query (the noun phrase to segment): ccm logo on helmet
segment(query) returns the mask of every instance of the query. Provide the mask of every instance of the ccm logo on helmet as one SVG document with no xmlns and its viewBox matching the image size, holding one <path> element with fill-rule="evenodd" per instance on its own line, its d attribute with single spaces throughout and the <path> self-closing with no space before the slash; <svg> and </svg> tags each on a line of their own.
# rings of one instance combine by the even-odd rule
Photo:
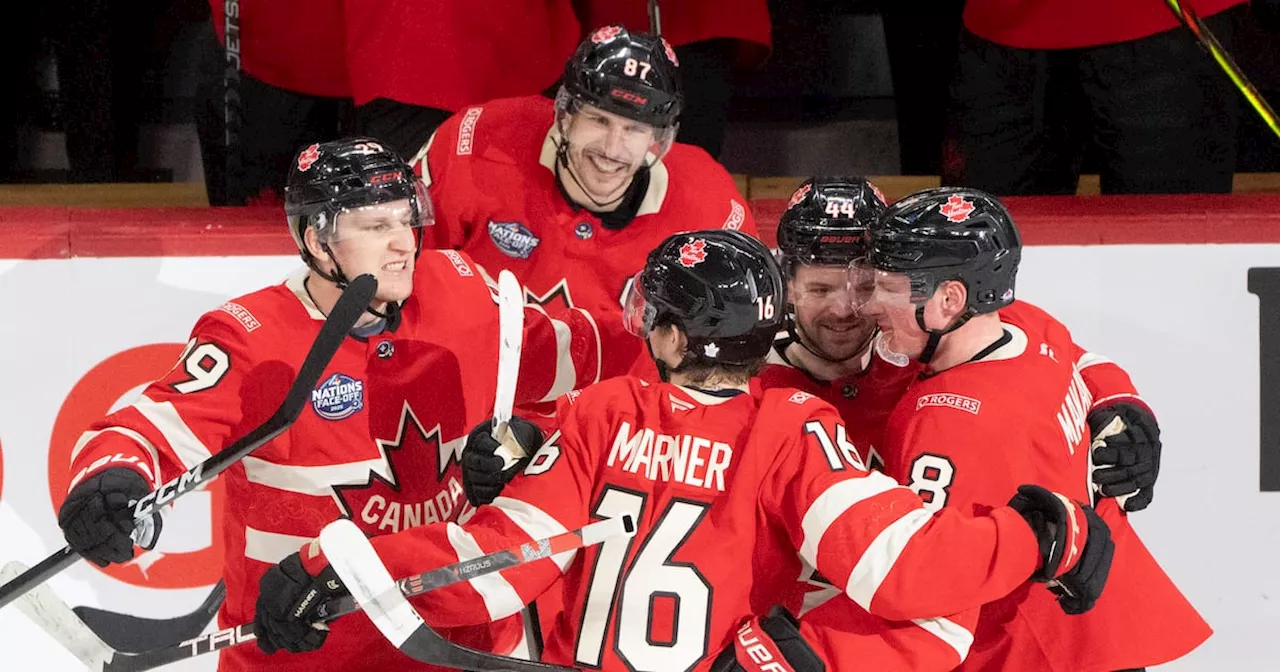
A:
<svg viewBox="0 0 1280 672">
<path fill-rule="evenodd" d="M 624 90 L 615 88 L 611 90 L 610 95 L 616 98 L 624 100 L 640 105 L 645 105 L 648 101 L 646 97 Z"/>
<path fill-rule="evenodd" d="M 393 171 L 374 175 L 368 179 L 369 185 L 376 185 L 396 181 L 402 178 L 402 171 Z"/>
</svg>

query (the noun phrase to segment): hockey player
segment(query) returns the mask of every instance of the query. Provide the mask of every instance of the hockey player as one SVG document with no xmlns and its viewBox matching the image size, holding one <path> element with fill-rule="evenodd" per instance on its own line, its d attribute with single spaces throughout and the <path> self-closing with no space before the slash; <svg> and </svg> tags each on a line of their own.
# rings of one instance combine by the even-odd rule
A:
<svg viewBox="0 0 1280 672">
<path fill-rule="evenodd" d="M 552 310 L 569 306 L 583 307 L 598 319 L 606 342 L 618 344 L 618 355 L 605 357 L 604 377 L 625 373 L 636 363 L 651 377 L 653 368 L 637 340 L 624 333 L 619 319 L 625 284 L 644 264 L 645 255 L 670 234 L 685 230 L 718 227 L 756 233 L 752 214 L 727 171 L 701 149 L 675 142 L 682 100 L 676 59 L 670 45 L 662 38 L 608 25 L 588 36 L 565 66 L 562 84 L 554 102 L 538 96 L 503 99 L 464 109 L 441 126 L 413 162 L 436 205 L 437 224 L 428 235 L 428 247 L 464 250 L 492 275 L 509 268 L 525 286 L 529 298 Z"/>
<path fill-rule="evenodd" d="M 867 260 L 856 279 L 865 290 L 860 309 L 882 329 L 885 349 L 920 361 L 928 368 L 891 413 L 880 450 L 887 473 L 920 494 L 929 510 L 981 511 L 1003 503 L 1022 483 L 1031 482 L 1082 500 L 1093 495 L 1089 450 L 1111 436 L 1132 444 L 1143 440 L 1144 424 L 1155 422 L 1139 399 L 1125 396 L 1125 406 L 1100 408 L 1107 423 L 1091 438 L 1089 413 L 1098 403 L 1082 372 L 1098 364 L 1098 358 L 1075 344 L 1066 328 L 1040 309 L 1014 300 L 1014 285 L 1021 252 L 1020 236 L 1007 210 L 995 197 L 970 188 L 930 189 L 896 202 L 869 232 Z M 965 670 L 1032 670 L 1111 671 L 1160 664 L 1184 655 L 1204 641 L 1212 631 L 1164 573 L 1137 536 L 1115 498 L 1101 498 L 1097 510 L 1113 531 L 1117 550 L 1105 597 L 1086 615 L 1068 617 L 1043 591 L 1025 588 L 983 609 Z M 1090 605 L 1083 600 L 1070 603 L 1077 610 Z"/>
<path fill-rule="evenodd" d="M 744 618 L 765 611 L 798 574 L 801 556 L 872 613 L 891 618 L 926 617 L 971 608 L 1012 591 L 1028 579 L 1056 580 L 1079 599 L 1094 599 L 1105 580 L 1110 551 L 1106 528 L 1089 508 L 1038 487 L 1024 488 L 1009 504 L 976 518 L 953 511 L 932 513 L 914 493 L 864 466 L 834 408 L 810 394 L 784 388 L 751 394 L 747 381 L 758 370 L 782 321 L 783 282 L 777 264 L 760 242 L 738 231 L 707 231 L 673 235 L 654 250 L 628 295 L 624 316 L 630 329 L 645 339 L 664 382 L 651 384 L 631 376 L 606 381 L 559 401 L 560 429 L 542 444 L 521 476 L 511 482 L 504 493 L 465 524 L 441 523 L 371 539 L 393 576 L 402 576 L 582 526 L 591 519 L 632 515 L 637 522 L 636 538 L 616 538 L 573 558 L 566 554 L 426 594 L 422 614 L 435 627 L 477 623 L 514 614 L 558 578 L 567 608 L 550 632 L 544 660 L 593 669 L 649 671 L 707 670 Z M 301 551 L 303 567 L 319 586 L 336 577 L 322 552 L 312 544 Z M 318 605 L 299 602 L 281 619 L 283 628 L 308 627 Z M 475 427 L 468 441 L 492 452 L 488 422 Z M 260 605 L 278 603 L 264 592 Z"/>
<path fill-rule="evenodd" d="M 233 300 L 199 318 L 179 362 L 132 404 L 91 425 L 74 448 L 70 491 L 58 514 L 70 547 L 99 565 L 129 561 L 134 555 L 130 502 L 259 425 L 278 405 L 305 353 L 348 279 L 370 272 L 380 281 L 375 301 L 333 359 L 306 408 L 291 429 L 224 472 L 227 508 L 215 514 L 225 554 L 226 599 L 219 614 L 223 627 L 253 620 L 262 574 L 284 560 L 284 570 L 271 575 L 259 616 L 258 647 L 234 647 L 221 653 L 221 671 L 260 671 L 428 669 L 405 660 L 362 616 L 335 623 L 324 654 L 266 655 L 279 649 L 309 651 L 309 632 L 272 628 L 265 615 L 282 611 L 310 585 L 294 551 L 334 518 L 347 515 L 371 535 L 391 534 L 413 526 L 469 516 L 456 462 L 469 428 L 492 413 L 498 343 L 498 310 L 475 263 L 458 251 L 422 251 L 423 232 L 433 224 L 430 203 L 405 161 L 370 138 L 356 138 L 308 146 L 298 154 L 288 180 L 286 203 L 289 227 L 307 268 L 282 283 Z M 546 400 L 596 379 L 598 340 L 590 317 L 571 311 L 554 320 L 536 308 L 528 308 L 518 400 Z M 519 621 L 450 632 L 458 641 L 501 652 L 510 651 L 521 635 Z"/>
</svg>

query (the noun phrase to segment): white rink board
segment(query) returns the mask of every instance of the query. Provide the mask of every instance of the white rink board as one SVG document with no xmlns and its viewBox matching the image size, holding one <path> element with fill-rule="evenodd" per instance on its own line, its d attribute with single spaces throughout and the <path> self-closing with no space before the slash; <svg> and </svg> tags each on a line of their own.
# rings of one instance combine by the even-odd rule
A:
<svg viewBox="0 0 1280 672">
<path fill-rule="evenodd" d="M 1018 296 L 1046 308 L 1070 327 L 1079 343 L 1124 365 L 1160 417 L 1166 448 L 1153 508 L 1134 516 L 1135 525 L 1164 567 L 1215 629 L 1215 636 L 1187 658 L 1158 669 L 1180 672 L 1275 668 L 1280 662 L 1280 575 L 1273 568 L 1280 553 L 1280 493 L 1259 493 L 1258 299 L 1246 291 L 1246 272 L 1252 266 L 1280 266 L 1280 245 L 1165 245 L 1139 246 L 1035 247 L 1025 250 Z M 233 258 L 151 258 L 0 261 L 0 303 L 10 317 L 0 324 L 0 380 L 0 440 L 5 461 L 0 505 L 0 562 L 16 559 L 32 564 L 62 545 L 48 493 L 46 462 L 52 423 L 70 388 L 92 367 L 114 353 L 145 343 L 183 343 L 196 317 L 226 299 L 279 281 L 297 265 L 296 257 L 241 257 Z M 52 580 L 53 589 L 71 604 L 87 604 L 156 618 L 193 610 L 210 587 L 157 591 L 124 584 L 83 563 Z M 11 608 L 0 611 L 0 650 L 6 651 L 5 669 L 68 672 L 81 668 Z M 165 543 L 186 551 L 208 543 L 208 499 L 193 494 L 167 522 Z M 213 670 L 212 659 L 165 669 Z"/>
</svg>

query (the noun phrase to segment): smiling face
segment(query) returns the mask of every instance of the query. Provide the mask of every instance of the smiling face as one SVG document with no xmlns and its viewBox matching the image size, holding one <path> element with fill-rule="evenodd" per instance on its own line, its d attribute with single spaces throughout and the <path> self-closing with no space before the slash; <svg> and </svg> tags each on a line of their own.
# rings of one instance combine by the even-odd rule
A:
<svg viewBox="0 0 1280 672">
<path fill-rule="evenodd" d="M 334 232 L 327 239 L 328 247 L 341 270 L 350 279 L 366 273 L 374 275 L 379 282 L 375 302 L 402 302 L 411 294 L 418 235 L 410 199 L 394 201 L 345 210 L 338 214 Z M 308 231 L 308 244 L 319 263 L 332 271 L 333 262 L 321 247 L 313 231 Z"/>
<path fill-rule="evenodd" d="M 575 112 L 566 116 L 563 127 L 564 139 L 568 147 L 568 167 L 583 192 L 597 203 L 607 203 L 618 200 L 622 196 L 635 174 L 644 164 L 648 154 L 659 150 L 655 129 L 651 125 L 629 119 L 583 103 Z"/>
<path fill-rule="evenodd" d="M 842 266 L 801 264 L 796 267 L 795 276 L 790 282 L 789 290 L 795 312 L 795 319 L 799 335 L 812 348 L 832 361 L 842 361 L 858 356 L 865 347 L 876 327 L 876 323 L 857 314 L 849 286 L 848 268 Z"/>
</svg>

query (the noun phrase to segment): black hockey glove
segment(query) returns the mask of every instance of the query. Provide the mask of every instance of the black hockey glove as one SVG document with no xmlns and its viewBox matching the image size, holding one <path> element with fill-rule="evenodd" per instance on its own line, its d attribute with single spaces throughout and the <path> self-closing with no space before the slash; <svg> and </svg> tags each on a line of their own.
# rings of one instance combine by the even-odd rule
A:
<svg viewBox="0 0 1280 672">
<path fill-rule="evenodd" d="M 135 528 L 132 503 L 152 492 L 147 479 L 133 468 L 111 466 L 84 479 L 69 492 L 58 513 L 58 522 L 70 547 L 84 558 L 102 567 L 112 563 L 123 563 L 133 558 L 135 541 L 133 535 Z M 150 522 L 138 525 L 137 543 L 144 548 L 152 549 L 158 538 L 162 522 L 157 512 Z"/>
<path fill-rule="evenodd" d="M 491 419 L 482 422 L 470 431 L 461 459 L 464 491 L 470 503 L 475 506 L 491 503 L 501 492 L 505 485 L 529 463 L 529 457 L 522 459 L 511 467 L 504 470 L 504 460 L 495 454 L 500 443 L 492 437 L 493 420 Z M 513 416 L 508 426 L 511 434 L 526 456 L 532 456 L 541 446 L 543 439 L 542 431 L 534 424 L 517 416 Z"/>
<path fill-rule="evenodd" d="M 783 662 L 796 672 L 825 672 L 826 667 L 823 661 L 802 637 L 796 619 L 783 607 L 775 606 L 765 618 L 755 617 L 743 624 L 735 635 L 733 643 L 720 653 L 710 668 L 710 672 L 763 672 L 784 669 L 778 662 Z"/>
<path fill-rule="evenodd" d="M 259 587 L 260 591 L 255 607 L 254 624 L 257 644 L 264 653 L 271 654 L 279 650 L 300 653 L 316 650 L 321 647 L 327 638 L 328 626 L 318 621 L 315 616 L 320 606 L 330 600 L 348 593 L 334 570 L 326 562 L 314 577 L 304 566 L 299 553 L 293 553 L 263 575 Z"/>
<path fill-rule="evenodd" d="M 1134 404 L 1118 403 L 1090 412 L 1088 419 L 1093 439 L 1091 450 L 1094 469 L 1092 475 L 1096 490 L 1103 497 L 1114 497 L 1125 511 L 1131 512 L 1143 510 L 1152 502 L 1154 484 L 1158 475 L 1162 445 L 1160 439 L 1160 430 L 1156 420 L 1148 411 Z"/>
<path fill-rule="evenodd" d="M 1041 566 L 1030 580 L 1047 583 L 1050 590 L 1057 595 L 1060 606 L 1068 614 L 1081 614 L 1091 609 L 1102 594 L 1114 555 L 1114 545 L 1109 528 L 1091 507 L 1072 501 L 1061 495 L 1036 485 L 1022 485 L 1008 504 L 1020 513 L 1038 537 L 1042 561 Z"/>
</svg>

